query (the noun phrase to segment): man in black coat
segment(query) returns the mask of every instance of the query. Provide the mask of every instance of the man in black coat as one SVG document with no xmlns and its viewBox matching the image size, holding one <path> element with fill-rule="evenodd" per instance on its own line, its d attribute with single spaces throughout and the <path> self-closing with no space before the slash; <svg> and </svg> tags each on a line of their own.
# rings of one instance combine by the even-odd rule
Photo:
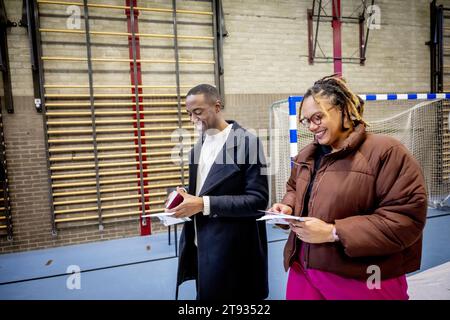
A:
<svg viewBox="0 0 450 320">
<path fill-rule="evenodd" d="M 234 121 L 225 121 L 221 112 L 221 99 L 215 87 L 208 85 L 199 85 L 189 91 L 186 98 L 186 108 L 193 122 L 200 134 L 199 140 L 189 154 L 189 194 L 178 188 L 184 199 L 182 203 L 170 211 L 175 213 L 175 217 L 191 217 L 191 221 L 185 223 L 180 240 L 180 251 L 177 281 L 177 286 L 187 280 L 195 279 L 197 287 L 197 300 L 229 300 L 233 299 L 258 300 L 265 299 L 268 295 L 268 278 L 267 239 L 265 222 L 255 220 L 263 215 L 257 210 L 265 210 L 268 204 L 268 186 L 263 149 L 258 138 L 244 129 Z"/>
</svg>

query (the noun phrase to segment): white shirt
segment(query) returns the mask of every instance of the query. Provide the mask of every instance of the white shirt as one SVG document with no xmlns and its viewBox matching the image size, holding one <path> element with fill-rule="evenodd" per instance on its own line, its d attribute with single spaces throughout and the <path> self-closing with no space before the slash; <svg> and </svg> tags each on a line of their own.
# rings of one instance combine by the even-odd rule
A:
<svg viewBox="0 0 450 320">
<path fill-rule="evenodd" d="M 212 166 L 215 160 L 221 151 L 228 137 L 232 127 L 232 124 L 229 124 L 225 129 L 213 135 L 206 134 L 206 136 L 202 146 L 198 165 L 196 181 L 196 196 L 198 196 L 200 192 Z M 204 205 L 203 211 L 203 215 L 210 215 L 210 204 L 208 196 L 202 196 Z M 196 220 L 194 215 L 195 239 L 195 243 L 197 246 L 197 235 Z"/>
</svg>

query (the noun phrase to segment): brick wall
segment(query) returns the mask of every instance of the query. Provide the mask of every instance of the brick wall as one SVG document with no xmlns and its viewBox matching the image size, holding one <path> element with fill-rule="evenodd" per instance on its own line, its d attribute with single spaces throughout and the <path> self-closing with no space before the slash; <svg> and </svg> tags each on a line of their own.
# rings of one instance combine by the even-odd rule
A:
<svg viewBox="0 0 450 320">
<path fill-rule="evenodd" d="M 10 193 L 14 232 L 14 241 L 8 241 L 4 238 L 0 238 L 0 252 L 18 251 L 92 241 L 110 239 L 135 235 L 139 235 L 139 226 L 136 219 L 118 224 L 105 224 L 103 232 L 99 232 L 97 225 L 59 230 L 56 236 L 52 235 L 48 176 L 42 116 L 33 110 L 33 97 L 19 97 L 15 96 L 15 110 L 14 114 L 3 113 L 4 129 L 6 144 Z"/>
<path fill-rule="evenodd" d="M 333 73 L 333 65 L 324 63 L 307 64 L 307 31 L 306 10 L 311 7 L 312 1 L 279 0 L 275 1 L 250 0 L 246 1 L 223 0 L 226 27 L 229 34 L 224 43 L 226 118 L 236 120 L 247 128 L 260 129 L 268 128 L 268 108 L 273 102 L 294 94 L 302 94 L 317 78 Z M 14 228 L 14 242 L 0 239 L 0 252 L 18 251 L 139 235 L 139 226 L 137 220 L 106 223 L 103 231 L 99 232 L 97 225 L 63 229 L 55 236 L 51 235 L 50 203 L 47 167 L 42 116 L 34 111 L 32 83 L 27 35 L 24 28 L 12 28 L 8 35 L 15 113 L 10 115 L 3 111 Z M 368 45 L 366 66 L 344 63 L 343 69 L 344 75 L 354 90 L 361 93 L 378 92 L 425 92 L 429 90 L 429 49 L 425 44 L 429 36 L 429 0 L 395 1 L 381 0 L 377 2 L 381 9 L 381 30 L 371 30 Z M 358 47 L 358 30 L 357 25 L 343 25 L 343 54 L 350 57 Z M 144 80 L 148 84 L 162 84 L 173 83 L 174 79 L 166 73 L 168 66 L 160 66 L 144 70 Z M 195 56 L 201 59 L 210 59 L 207 46 L 189 42 L 185 44 L 180 59 L 191 59 Z M 332 32 L 330 23 L 322 23 L 320 33 L 320 45 L 327 55 L 332 55 Z M 94 81 L 98 83 L 115 83 L 128 76 L 126 65 L 123 73 L 109 72 L 95 74 Z M 14 21 L 20 21 L 22 2 L 15 0 L 5 0 L 9 18 Z M 165 43 L 161 42 L 143 41 L 141 51 L 146 58 L 152 58 Z M 55 54 L 85 56 L 85 51 L 81 45 L 61 45 Z M 186 24 L 180 24 L 179 34 L 206 33 L 210 26 L 199 23 L 197 29 Z M 201 1 L 179 1 L 179 8 L 202 10 L 208 3 Z M 171 24 L 154 24 L 140 32 L 171 33 Z M 110 30 L 124 22 L 118 21 L 110 22 L 99 19 L 93 26 L 97 30 Z M 350 14 L 362 3 L 358 0 L 342 1 L 345 16 Z M 211 75 L 194 74 L 190 83 L 213 81 Z M 67 80 L 65 74 L 52 73 L 47 80 L 54 82 L 63 82 Z M 106 56 L 127 50 L 125 41 L 118 43 L 118 51 L 106 51 Z M 73 81 L 87 82 L 87 73 L 80 72 Z M 154 6 L 167 6 L 166 1 L 151 1 Z M 121 1 L 105 0 L 98 3 L 122 3 Z M 52 41 L 59 38 L 48 37 L 42 40 Z M 92 10 L 92 14 L 100 15 L 100 11 Z M 450 1 L 441 2 L 449 7 Z M 153 231 L 166 229 L 158 227 Z M 47 10 L 48 14 L 56 13 Z"/>
<path fill-rule="evenodd" d="M 246 94 L 252 93 L 265 94 L 287 94 L 302 93 L 318 78 L 333 73 L 333 65 L 324 63 L 308 64 L 307 26 L 306 11 L 312 6 L 312 1 L 263 1 L 251 0 L 242 5 L 242 1 L 224 0 L 224 6 L 226 26 L 230 36 L 226 38 L 224 52 L 226 93 L 231 94 L 239 93 Z M 392 92 L 425 91 L 429 90 L 429 50 L 425 43 L 429 37 L 429 0 L 416 0 L 414 1 L 376 1 L 381 10 L 381 30 L 370 30 L 366 66 L 344 63 L 343 73 L 354 90 L 358 92 Z M 342 32 L 343 40 L 343 55 L 348 57 L 356 52 L 358 44 L 358 24 L 344 24 Z M 331 23 L 320 23 L 319 42 L 326 56 L 332 56 L 332 34 Z M 349 15 L 360 5 L 361 1 L 342 1 L 344 15 Z M 331 15 L 331 5 L 327 4 L 326 11 Z"/>
</svg>

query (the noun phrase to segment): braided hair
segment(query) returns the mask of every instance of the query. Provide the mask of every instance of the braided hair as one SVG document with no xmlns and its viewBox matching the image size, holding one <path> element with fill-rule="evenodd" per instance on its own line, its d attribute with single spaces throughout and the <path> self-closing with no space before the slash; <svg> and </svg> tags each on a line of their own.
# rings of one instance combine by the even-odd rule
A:
<svg viewBox="0 0 450 320">
<path fill-rule="evenodd" d="M 344 122 L 346 116 L 353 124 L 353 127 L 359 124 L 368 125 L 362 118 L 364 110 L 364 101 L 357 95 L 352 92 L 348 87 L 345 80 L 336 74 L 330 76 L 327 76 L 315 82 L 313 86 L 307 90 L 300 105 L 299 115 L 303 104 L 303 101 L 311 95 L 314 101 L 320 105 L 319 100 L 327 99 L 331 105 L 340 108 L 342 120 L 341 122 L 342 130 L 346 131 L 352 128 L 345 127 Z"/>
</svg>

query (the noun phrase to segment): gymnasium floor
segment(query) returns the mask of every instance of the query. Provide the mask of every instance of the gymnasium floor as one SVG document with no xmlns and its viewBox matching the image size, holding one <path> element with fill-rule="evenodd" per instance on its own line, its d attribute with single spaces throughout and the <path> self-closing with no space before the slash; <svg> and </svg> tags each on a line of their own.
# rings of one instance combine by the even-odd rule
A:
<svg viewBox="0 0 450 320">
<path fill-rule="evenodd" d="M 126 299 L 172 300 L 175 296 L 175 280 L 177 265 L 172 232 L 172 242 L 169 246 L 167 233 L 155 235 L 114 240 L 18 253 L 0 255 L 0 300 L 33 299 Z M 411 299 L 450 299 L 450 216 L 447 212 L 430 209 L 425 230 L 422 265 L 421 270 L 409 276 L 409 293 Z M 286 276 L 282 266 L 282 252 L 287 232 L 268 225 L 269 249 L 269 282 L 270 290 L 269 299 L 284 299 Z M 78 266 L 81 272 L 79 289 L 68 289 L 67 284 L 70 275 L 66 274 L 69 266 Z M 192 280 L 180 286 L 179 299 L 187 300 L 195 299 L 195 286 Z"/>
</svg>

